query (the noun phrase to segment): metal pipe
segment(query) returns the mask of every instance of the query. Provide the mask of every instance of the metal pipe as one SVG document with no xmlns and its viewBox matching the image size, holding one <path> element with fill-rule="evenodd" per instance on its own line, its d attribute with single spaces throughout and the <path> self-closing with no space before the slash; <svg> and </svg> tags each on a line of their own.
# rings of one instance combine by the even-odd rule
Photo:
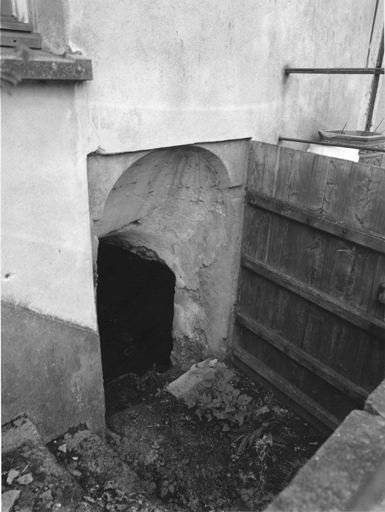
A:
<svg viewBox="0 0 385 512">
<path fill-rule="evenodd" d="M 291 138 L 283 137 L 279 137 L 278 142 L 284 141 L 302 143 L 314 144 L 326 146 L 333 146 L 346 148 L 351 149 L 356 149 L 364 151 L 368 151 L 379 152 L 385 153 L 385 149 L 380 148 L 376 148 L 365 146 L 359 146 L 349 145 L 337 143 L 331 143 L 327 142 L 310 140 Z"/>
<path fill-rule="evenodd" d="M 373 74 L 375 75 L 384 74 L 384 68 L 285 68 L 284 70 L 285 74 L 291 74 L 295 73 L 304 74 L 366 74 Z"/>
<path fill-rule="evenodd" d="M 379 75 L 375 75 L 373 78 L 368 109 L 367 120 L 365 128 L 369 132 L 372 125 L 373 114 L 375 106 L 380 77 Z M 376 68 L 381 67 L 383 61 L 384 49 L 384 29 L 382 33 L 376 64 Z"/>
</svg>

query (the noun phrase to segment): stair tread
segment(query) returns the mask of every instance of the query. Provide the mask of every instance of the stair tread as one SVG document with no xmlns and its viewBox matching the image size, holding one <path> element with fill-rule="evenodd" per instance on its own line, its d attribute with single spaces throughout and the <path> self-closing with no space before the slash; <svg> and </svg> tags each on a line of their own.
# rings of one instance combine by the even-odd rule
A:
<svg viewBox="0 0 385 512">
<path fill-rule="evenodd" d="M 26 418 L 20 418 L 2 428 L 2 473 L 14 470 L 19 471 L 19 476 L 15 478 L 11 484 L 3 488 L 3 492 L 12 490 L 21 491 L 16 503 L 21 511 L 38 510 L 42 512 L 50 510 L 59 510 L 63 512 L 89 512 L 100 511 L 99 507 L 86 501 L 86 494 L 82 488 L 60 464 L 49 451 L 31 421 Z M 20 476 L 25 478 L 18 481 Z"/>
</svg>

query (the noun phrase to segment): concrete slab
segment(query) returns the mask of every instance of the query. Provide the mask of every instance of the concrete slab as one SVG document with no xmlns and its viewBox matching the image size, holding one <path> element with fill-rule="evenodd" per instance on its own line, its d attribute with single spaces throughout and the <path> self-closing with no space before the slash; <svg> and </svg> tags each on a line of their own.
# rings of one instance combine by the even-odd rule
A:
<svg viewBox="0 0 385 512">
<path fill-rule="evenodd" d="M 369 396 L 366 401 L 365 406 L 365 410 L 372 414 L 379 415 L 385 418 L 385 379 Z"/>
<path fill-rule="evenodd" d="M 216 375 L 220 372 L 226 372 L 226 379 L 229 380 L 236 374 L 228 369 L 226 367 L 223 363 L 219 363 L 216 359 L 207 359 L 199 363 L 192 365 L 190 369 L 185 373 L 166 387 L 166 390 L 175 396 L 176 398 L 186 400 L 194 400 L 200 396 L 206 389 L 211 388 L 214 384 Z"/>
<path fill-rule="evenodd" d="M 266 512 L 288 512 L 331 511 L 350 510 L 346 508 L 358 491 L 368 474 L 373 473 L 385 457 L 385 419 L 362 411 L 353 411 L 337 429 L 312 458 L 300 471 L 293 481 L 273 502 L 266 510 Z"/>
</svg>

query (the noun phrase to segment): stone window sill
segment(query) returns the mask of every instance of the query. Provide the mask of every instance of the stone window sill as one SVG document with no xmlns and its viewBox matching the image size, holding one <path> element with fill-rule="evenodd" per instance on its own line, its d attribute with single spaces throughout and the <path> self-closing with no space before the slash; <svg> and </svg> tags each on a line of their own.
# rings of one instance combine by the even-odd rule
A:
<svg viewBox="0 0 385 512">
<path fill-rule="evenodd" d="M 39 50 L 30 50 L 30 59 L 26 62 L 16 55 L 14 49 L 10 48 L 2 48 L 1 55 L 1 68 L 5 70 L 14 71 L 18 73 L 22 80 L 55 81 L 84 81 L 93 79 L 92 70 L 92 61 L 81 56 L 75 55 L 58 56 Z"/>
</svg>

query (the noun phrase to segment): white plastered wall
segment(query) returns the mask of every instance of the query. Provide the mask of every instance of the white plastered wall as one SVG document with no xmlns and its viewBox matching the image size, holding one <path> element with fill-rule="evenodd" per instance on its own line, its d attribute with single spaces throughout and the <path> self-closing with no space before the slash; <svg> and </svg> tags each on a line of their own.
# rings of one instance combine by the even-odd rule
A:
<svg viewBox="0 0 385 512">
<path fill-rule="evenodd" d="M 37 312 L 97 330 L 94 299 L 86 161 L 87 148 L 82 140 L 83 103 L 78 97 L 74 84 L 56 85 L 22 84 L 15 88 L 11 95 L 2 94 L 2 298 L 7 302 L 27 307 Z"/>
<path fill-rule="evenodd" d="M 68 9 L 70 47 L 74 51 L 79 51 L 93 59 L 94 81 L 87 86 L 91 130 L 97 137 L 97 147 L 108 153 L 131 151 L 202 142 L 247 138 L 276 143 L 279 135 L 304 138 L 317 137 L 317 129 L 344 127 L 356 130 L 366 83 L 365 76 L 292 75 L 286 80 L 283 75 L 283 67 L 365 67 L 376 0 L 306 0 L 299 2 L 284 0 L 217 0 L 196 0 L 157 2 L 150 0 L 116 1 L 111 5 L 103 0 L 95 0 L 91 6 L 87 0 L 69 0 Z"/>
</svg>

